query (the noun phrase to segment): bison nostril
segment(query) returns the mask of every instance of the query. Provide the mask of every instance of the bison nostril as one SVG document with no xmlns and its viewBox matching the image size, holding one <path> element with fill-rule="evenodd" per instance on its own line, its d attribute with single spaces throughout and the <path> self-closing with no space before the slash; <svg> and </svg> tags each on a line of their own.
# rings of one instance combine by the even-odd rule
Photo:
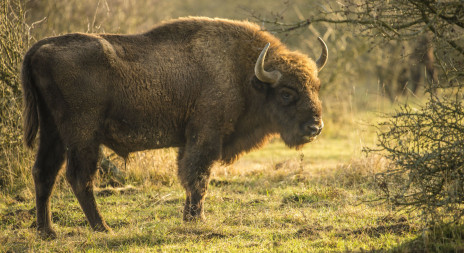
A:
<svg viewBox="0 0 464 253">
<path fill-rule="evenodd" d="M 311 135 L 314 135 L 318 133 L 319 129 L 317 126 L 308 126 L 306 130 L 307 133 Z"/>
<path fill-rule="evenodd" d="M 311 124 L 309 124 L 305 126 L 305 134 L 310 136 L 314 136 L 317 135 L 321 132 L 322 128 L 318 126 Z"/>
<path fill-rule="evenodd" d="M 324 125 L 324 124 L 321 119 L 320 124 L 315 125 L 317 124 L 309 123 L 305 124 L 304 128 L 305 134 L 309 135 L 310 136 L 315 136 L 320 134 Z"/>
</svg>

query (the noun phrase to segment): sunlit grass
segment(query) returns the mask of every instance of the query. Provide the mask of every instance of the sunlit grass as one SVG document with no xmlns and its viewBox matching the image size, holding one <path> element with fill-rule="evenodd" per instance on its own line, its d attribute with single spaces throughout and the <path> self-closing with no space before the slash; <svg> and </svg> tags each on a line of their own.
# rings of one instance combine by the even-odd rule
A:
<svg viewBox="0 0 464 253">
<path fill-rule="evenodd" d="M 68 185 L 61 176 L 52 198 L 52 210 L 55 227 L 59 234 L 58 239 L 51 241 L 41 240 L 36 233 L 33 192 L 29 190 L 13 195 L 6 195 L 0 206 L 3 211 L 0 220 L 0 251 L 86 251 L 90 252 L 113 251 L 145 252 L 150 251 L 183 251 L 187 250 L 199 252 L 236 251 L 244 252 L 267 251 L 297 251 L 326 252 L 401 249 L 424 241 L 420 217 L 415 214 L 407 214 L 391 210 L 389 206 L 369 201 L 376 198 L 375 173 L 383 170 L 388 165 L 382 157 L 362 155 L 361 144 L 367 142 L 361 135 L 355 134 L 342 138 L 322 137 L 298 151 L 289 149 L 277 138 L 262 149 L 251 152 L 232 165 L 226 166 L 218 164 L 214 167 L 205 207 L 207 221 L 198 223 L 183 223 L 182 218 L 184 191 L 176 178 L 176 149 L 171 149 L 142 152 L 131 155 L 125 165 L 123 159 L 112 159 L 123 173 L 122 185 L 106 188 L 106 178 L 101 174 L 97 180 L 97 202 L 113 233 L 107 234 L 91 231 L 77 202 Z M 372 133 L 366 132 L 367 139 Z"/>
<path fill-rule="evenodd" d="M 358 187 L 347 188 L 335 181 L 317 180 L 303 176 L 308 168 L 303 164 L 303 171 L 296 172 L 289 168 L 275 169 L 271 167 L 263 169 L 259 173 L 240 176 L 233 174 L 217 176 L 212 179 L 206 203 L 207 222 L 201 223 L 183 223 L 181 219 L 184 195 L 183 189 L 177 184 L 170 186 L 146 185 L 131 191 L 97 197 L 103 215 L 113 229 L 113 234 L 96 233 L 90 230 L 76 200 L 68 190 L 53 196 L 52 205 L 55 226 L 60 235 L 56 241 L 42 241 L 37 236 L 34 228 L 33 198 L 19 201 L 12 198 L 7 199 L 7 209 L 1 221 L 0 239 L 3 250 L 64 251 L 104 251 L 108 250 L 127 251 L 170 250 L 217 251 L 265 251 L 269 250 L 288 251 L 336 251 L 370 249 L 393 248 L 414 238 L 418 228 L 415 217 L 411 217 L 398 213 L 393 213 L 385 207 L 360 201 L 373 192 L 372 188 L 363 184 L 362 181 L 354 182 Z M 328 170 L 341 170 L 334 168 L 327 168 L 325 175 L 329 177 L 337 173 Z"/>
</svg>

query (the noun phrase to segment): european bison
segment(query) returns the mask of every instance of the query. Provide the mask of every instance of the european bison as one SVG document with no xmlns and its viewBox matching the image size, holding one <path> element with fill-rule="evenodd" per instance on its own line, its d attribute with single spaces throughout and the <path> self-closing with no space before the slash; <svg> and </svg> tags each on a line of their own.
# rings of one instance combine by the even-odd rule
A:
<svg viewBox="0 0 464 253">
<path fill-rule="evenodd" d="M 406 95 L 410 92 L 417 95 L 421 88 L 426 87 L 426 82 L 431 83 L 438 84 L 438 72 L 434 65 L 435 65 L 434 49 L 432 43 L 431 35 L 427 34 L 421 36 L 415 41 L 397 41 L 386 44 L 383 50 L 384 55 L 382 55 L 380 61 L 377 66 L 377 75 L 382 89 L 392 102 L 396 100 L 399 96 Z"/>
<path fill-rule="evenodd" d="M 277 38 L 253 23 L 220 19 L 198 18 L 184 18 L 162 23 L 144 34 L 128 35 L 100 34 L 70 34 L 41 40 L 28 51 L 23 61 L 22 76 L 25 106 L 24 114 L 25 142 L 31 148 L 39 128 L 39 146 L 33 172 L 36 192 L 37 224 L 39 233 L 47 238 L 57 236 L 52 228 L 49 198 L 59 170 L 66 157 L 67 164 L 66 177 L 92 228 L 98 231 L 110 231 L 98 210 L 94 197 L 92 179 L 95 172 L 101 143 L 110 148 L 125 158 L 130 152 L 169 147 L 178 147 L 178 176 L 187 193 L 183 217 L 185 221 L 204 219 L 203 204 L 208 185 L 211 166 L 214 161 L 232 162 L 243 153 L 262 146 L 268 137 L 278 133 L 289 147 L 299 147 L 315 138 L 322 131 L 321 102 L 318 97 L 320 82 L 317 76 L 326 63 L 328 52 L 325 43 L 319 38 L 322 49 L 321 57 L 315 62 L 301 53 L 289 51 Z"/>
</svg>

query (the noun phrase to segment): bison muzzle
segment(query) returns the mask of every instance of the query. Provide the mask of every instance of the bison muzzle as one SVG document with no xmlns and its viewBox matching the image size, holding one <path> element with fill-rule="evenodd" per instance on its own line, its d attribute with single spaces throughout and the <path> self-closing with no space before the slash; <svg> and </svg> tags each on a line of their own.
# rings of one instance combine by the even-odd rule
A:
<svg viewBox="0 0 464 253">
<path fill-rule="evenodd" d="M 37 226 L 40 234 L 46 237 L 57 236 L 52 227 L 50 208 L 50 197 L 58 172 L 66 159 L 66 177 L 92 228 L 98 231 L 110 230 L 98 210 L 94 197 L 92 180 L 96 170 L 100 145 L 104 145 L 125 158 L 130 152 L 170 147 L 178 147 L 178 176 L 187 193 L 183 217 L 186 221 L 204 219 L 203 206 L 212 164 L 216 161 L 231 163 L 243 153 L 262 146 L 271 135 L 279 134 L 287 146 L 297 148 L 314 139 L 322 131 L 321 102 L 318 97 L 320 86 L 318 74 L 327 61 L 328 52 L 325 43 L 319 38 L 323 53 L 316 62 L 301 53 L 290 51 L 276 38 L 253 23 L 220 19 L 198 18 L 183 18 L 162 23 L 146 33 L 133 35 L 97 34 L 71 34 L 44 39 L 32 46 L 25 56 L 22 68 L 22 78 L 25 106 L 24 113 L 25 143 L 31 148 L 39 130 L 39 145 L 33 171 L 36 195 Z"/>
</svg>

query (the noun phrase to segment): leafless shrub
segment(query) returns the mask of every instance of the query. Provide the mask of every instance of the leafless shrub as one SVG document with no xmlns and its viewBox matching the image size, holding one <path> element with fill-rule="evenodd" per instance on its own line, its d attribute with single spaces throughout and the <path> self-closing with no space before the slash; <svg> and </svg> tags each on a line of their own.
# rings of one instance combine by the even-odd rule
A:
<svg viewBox="0 0 464 253">
<path fill-rule="evenodd" d="M 13 187 L 13 182 L 24 181 L 28 174 L 23 165 L 23 161 L 29 159 L 30 157 L 23 147 L 22 140 L 22 124 L 21 109 L 22 97 L 20 87 L 19 69 L 23 54 L 28 47 L 30 26 L 26 25 L 25 18 L 24 3 L 19 0 L 5 0 L 0 2 L 0 98 L 0 185 L 3 189 Z"/>
<path fill-rule="evenodd" d="M 396 206 L 421 210 L 426 221 L 433 223 L 446 220 L 460 221 L 464 214 L 464 208 L 462 204 L 464 200 L 464 106 L 459 98 L 446 96 L 441 98 L 432 95 L 426 105 L 416 109 L 407 105 L 398 109 L 396 113 L 380 126 L 379 137 L 379 146 L 389 160 L 393 161 L 395 166 L 378 175 L 380 189 L 383 193 L 382 198 L 387 200 Z M 462 97 L 461 93 L 453 95 Z"/>
<path fill-rule="evenodd" d="M 432 77 L 426 85 L 427 102 L 414 108 L 407 104 L 402 106 L 383 123 L 379 125 L 379 149 L 394 165 L 388 170 L 378 175 L 380 189 L 383 193 L 379 198 L 387 200 L 393 205 L 411 210 L 420 210 L 428 225 L 448 221 L 461 222 L 464 212 L 464 188 L 463 184 L 464 174 L 464 108 L 462 103 L 463 93 L 464 41 L 462 36 L 464 32 L 464 8 L 461 1 L 434 1 L 402 0 L 385 3 L 381 1 L 365 1 L 347 0 L 331 15 L 338 15 L 338 19 L 326 19 L 327 22 L 344 22 L 357 25 L 359 33 L 380 44 L 392 41 L 419 40 L 427 34 L 431 34 L 430 43 L 435 50 L 436 66 L 439 71 L 439 82 Z"/>
</svg>

